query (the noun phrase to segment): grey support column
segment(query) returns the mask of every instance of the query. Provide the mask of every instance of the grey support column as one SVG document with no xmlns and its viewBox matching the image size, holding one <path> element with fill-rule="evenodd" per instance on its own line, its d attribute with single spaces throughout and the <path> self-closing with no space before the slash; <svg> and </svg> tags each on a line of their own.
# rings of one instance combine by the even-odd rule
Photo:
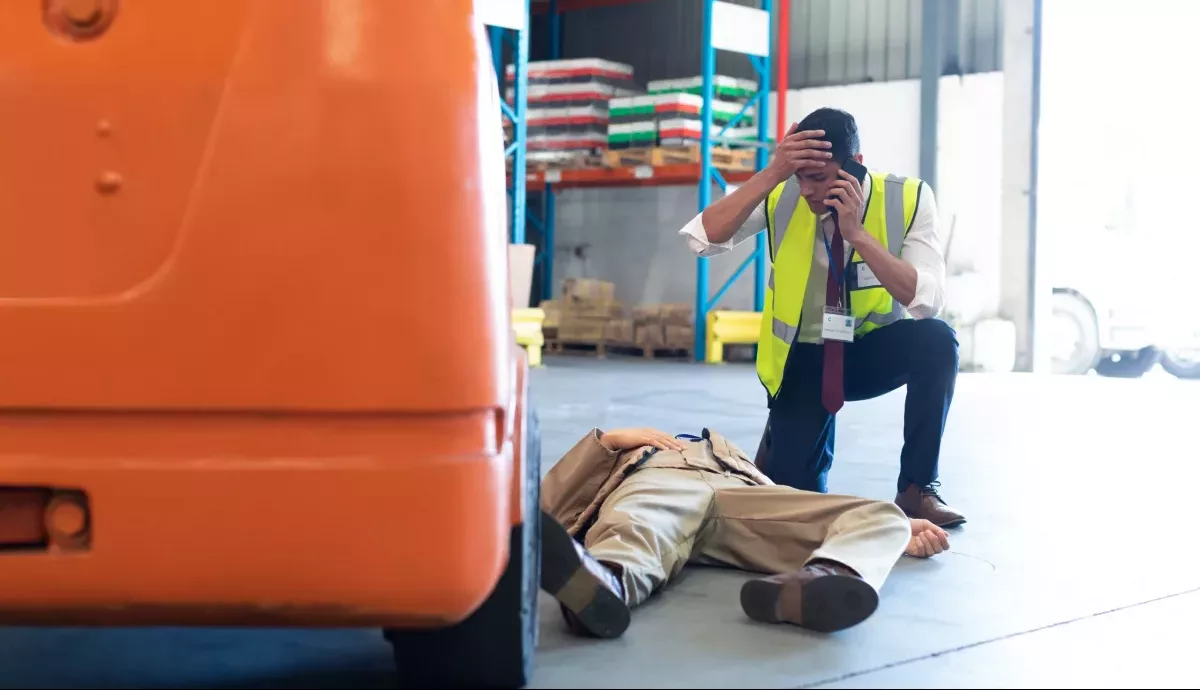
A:
<svg viewBox="0 0 1200 690">
<path fill-rule="evenodd" d="M 943 65 L 943 35 L 945 0 L 923 0 L 922 6 L 920 100 L 919 176 L 937 193 L 938 109 L 939 83 Z"/>
<path fill-rule="evenodd" d="M 1036 197 L 1036 124 L 1040 66 L 1040 0 L 1005 0 L 1003 27 L 1003 66 L 1004 70 L 1001 204 L 1000 317 L 1014 321 L 1016 329 L 1016 371 L 1049 371 L 1048 348 L 1035 346 L 1035 324 L 1049 322 L 1038 314 L 1049 308 L 1049 294 L 1039 301 L 1037 260 Z"/>
</svg>

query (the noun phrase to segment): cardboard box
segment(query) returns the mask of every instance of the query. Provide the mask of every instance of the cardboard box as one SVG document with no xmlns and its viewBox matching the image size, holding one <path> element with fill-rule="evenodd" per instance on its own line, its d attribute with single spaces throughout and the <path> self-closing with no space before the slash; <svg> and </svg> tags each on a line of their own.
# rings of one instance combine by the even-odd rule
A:
<svg viewBox="0 0 1200 690">
<path fill-rule="evenodd" d="M 635 344 L 639 347 L 650 349 L 659 349 L 665 347 L 665 336 L 663 328 L 660 324 L 651 323 L 636 326 L 635 337 Z"/>
<path fill-rule="evenodd" d="M 616 301 L 608 302 L 572 302 L 564 308 L 564 313 L 582 317 L 589 317 L 611 319 L 627 317 L 628 311 L 624 304 Z"/>
<path fill-rule="evenodd" d="M 692 305 L 683 303 L 664 303 L 638 306 L 634 310 L 634 318 L 636 323 L 640 324 L 657 323 L 664 324 L 668 323 L 682 326 L 694 324 Z"/>
<path fill-rule="evenodd" d="M 543 300 L 538 307 L 544 311 L 543 329 L 557 329 L 560 325 L 562 314 L 562 303 L 557 300 Z"/>
<path fill-rule="evenodd" d="M 695 332 L 693 326 L 683 326 L 672 324 L 668 324 L 664 326 L 665 343 L 664 347 L 672 349 L 682 349 L 691 350 L 694 344 L 694 338 Z"/>
<path fill-rule="evenodd" d="M 615 301 L 615 287 L 613 283 L 599 280 L 583 278 L 568 278 L 563 281 L 562 294 L 565 301 L 569 303 L 583 302 L 588 303 L 610 303 Z"/>
<path fill-rule="evenodd" d="M 605 342 L 617 345 L 632 345 L 635 341 L 635 327 L 632 319 L 624 318 L 615 318 L 608 321 L 605 327 L 605 334 L 604 338 Z"/>
<path fill-rule="evenodd" d="M 607 317 L 581 317 L 567 312 L 563 316 L 558 329 L 558 339 L 563 342 L 594 343 L 602 342 L 605 336 L 605 328 L 609 320 Z"/>
</svg>

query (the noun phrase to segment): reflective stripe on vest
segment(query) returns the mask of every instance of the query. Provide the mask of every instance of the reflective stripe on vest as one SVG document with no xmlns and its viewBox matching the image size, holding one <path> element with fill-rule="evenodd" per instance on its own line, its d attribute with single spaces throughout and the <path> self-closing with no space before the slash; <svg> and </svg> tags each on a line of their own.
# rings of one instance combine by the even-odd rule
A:
<svg viewBox="0 0 1200 690">
<path fill-rule="evenodd" d="M 791 218 L 801 199 L 801 189 L 795 178 L 791 177 L 787 181 L 775 208 L 774 219 L 774 226 L 773 257 L 778 255 Z"/>
<path fill-rule="evenodd" d="M 905 217 L 903 195 L 905 179 L 889 173 L 885 180 L 885 214 L 887 229 L 889 253 L 898 258 L 908 227 Z M 871 323 L 877 326 L 883 326 L 905 318 L 905 307 L 893 298 L 891 312 L 887 314 L 872 313 L 863 318 L 856 319 L 855 329 L 859 328 L 865 323 Z"/>
</svg>

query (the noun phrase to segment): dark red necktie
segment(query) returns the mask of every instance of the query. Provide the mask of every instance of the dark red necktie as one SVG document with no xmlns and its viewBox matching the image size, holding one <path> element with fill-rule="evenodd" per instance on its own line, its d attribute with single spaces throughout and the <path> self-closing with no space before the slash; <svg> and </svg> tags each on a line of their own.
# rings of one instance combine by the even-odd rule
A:
<svg viewBox="0 0 1200 690">
<path fill-rule="evenodd" d="M 843 376 L 844 342 L 826 337 L 823 347 L 823 375 L 821 399 L 824 406 L 831 414 L 835 414 L 844 406 L 844 385 Z M 834 232 L 830 248 L 830 264 L 827 278 L 826 307 L 839 308 L 841 287 L 835 277 L 845 273 L 844 244 L 840 228 L 834 215 Z"/>
</svg>

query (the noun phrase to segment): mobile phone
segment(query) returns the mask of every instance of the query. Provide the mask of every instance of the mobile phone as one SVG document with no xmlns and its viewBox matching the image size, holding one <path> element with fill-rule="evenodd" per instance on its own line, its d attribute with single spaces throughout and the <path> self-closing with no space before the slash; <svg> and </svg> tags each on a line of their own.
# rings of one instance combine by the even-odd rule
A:
<svg viewBox="0 0 1200 690">
<path fill-rule="evenodd" d="M 847 158 L 842 164 L 842 169 L 856 178 L 861 186 L 865 181 L 868 172 L 867 168 L 853 158 Z M 826 210 L 832 213 L 837 211 L 832 206 L 826 205 Z"/>
<path fill-rule="evenodd" d="M 842 165 L 842 169 L 849 173 L 857 179 L 860 185 L 864 183 L 868 172 L 867 168 L 853 158 L 848 158 Z"/>
</svg>

